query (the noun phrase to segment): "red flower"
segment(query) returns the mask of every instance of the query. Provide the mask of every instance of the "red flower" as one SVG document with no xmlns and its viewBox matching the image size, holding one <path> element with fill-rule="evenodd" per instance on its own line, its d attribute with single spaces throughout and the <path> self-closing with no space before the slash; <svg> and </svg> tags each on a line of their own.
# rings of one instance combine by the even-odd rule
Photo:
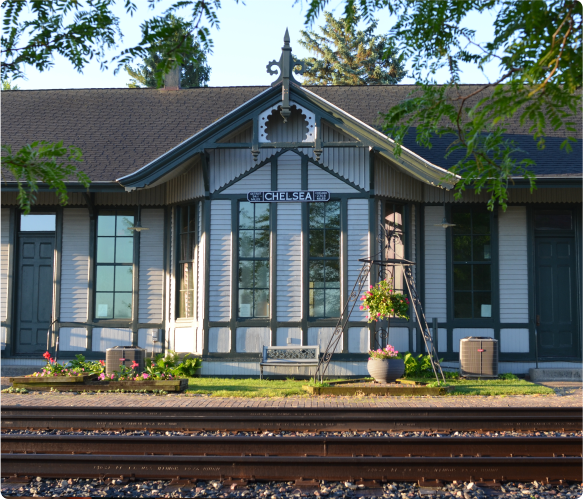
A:
<svg viewBox="0 0 583 500">
<path fill-rule="evenodd" d="M 43 358 L 46 358 L 44 359 L 49 360 L 51 357 L 50 353 L 48 351 L 43 354 Z"/>
<path fill-rule="evenodd" d="M 54 363 L 55 362 L 53 358 L 51 357 L 50 356 L 49 361 L 50 363 Z"/>
<path fill-rule="evenodd" d="M 138 367 L 140 365 L 134 360 L 132 363 L 131 368 L 134 369 Z"/>
<path fill-rule="evenodd" d="M 103 360 L 99 360 L 99 363 L 103 366 L 105 366 L 105 361 Z"/>
</svg>

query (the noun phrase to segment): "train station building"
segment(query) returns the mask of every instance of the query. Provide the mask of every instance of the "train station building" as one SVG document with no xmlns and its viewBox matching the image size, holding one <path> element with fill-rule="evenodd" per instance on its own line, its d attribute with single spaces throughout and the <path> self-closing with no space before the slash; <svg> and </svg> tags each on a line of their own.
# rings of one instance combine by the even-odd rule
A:
<svg viewBox="0 0 583 500">
<path fill-rule="evenodd" d="M 2 93 L 2 136 L 14 151 L 33 140 L 63 141 L 84 151 L 81 168 L 92 180 L 89 190 L 71 182 L 68 205 L 61 207 L 55 194 L 42 186 L 29 216 L 19 211 L 17 183 L 3 178 L 1 204 L 1 274 L 2 366 L 43 365 L 42 353 L 58 346 L 60 360 L 79 354 L 103 360 L 106 349 L 120 344 L 193 353 L 203 356 L 202 375 L 257 376 L 263 346 L 327 345 L 366 258 L 379 254 L 413 261 L 415 279 L 428 323 L 437 322 L 434 340 L 444 367 L 458 366 L 460 339 L 473 335 L 498 339 L 500 372 L 526 373 L 534 366 L 568 368 L 581 365 L 581 271 L 582 155 L 580 139 L 568 155 L 560 147 L 567 133 L 551 130 L 541 151 L 526 128 L 513 122 L 506 131 L 534 164 L 537 188 L 532 193 L 526 179 L 516 178 L 510 186 L 508 209 L 487 210 L 488 193 L 465 191 L 461 199 L 454 198 L 455 179 L 446 175 L 458 158 L 445 155 L 451 138 L 435 138 L 432 149 L 418 145 L 412 132 L 397 157 L 393 141 L 382 132 L 379 113 L 406 99 L 413 86 L 303 86 L 294 79 L 291 51 L 286 43 L 271 87 L 224 87 L 183 89 L 169 84 L 163 89 L 102 89 L 11 91 Z M 350 317 L 328 371 L 333 376 L 366 375 L 367 351 L 385 342 L 357 305 Z M 413 314 L 409 320 L 392 319 L 388 342 L 400 351 L 423 352 L 423 341 Z M 395 234 L 390 250 L 378 233 L 381 226 Z M 404 289 L 402 273 L 398 267 L 392 270 L 395 289 Z M 367 285 L 374 284 L 378 274 L 372 272 Z"/>
</svg>

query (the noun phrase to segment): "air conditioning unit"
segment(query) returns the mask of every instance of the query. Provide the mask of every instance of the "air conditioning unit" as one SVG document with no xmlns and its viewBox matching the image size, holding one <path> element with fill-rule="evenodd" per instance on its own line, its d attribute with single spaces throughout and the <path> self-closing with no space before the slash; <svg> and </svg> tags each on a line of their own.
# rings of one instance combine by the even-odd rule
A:
<svg viewBox="0 0 583 500">
<path fill-rule="evenodd" d="M 465 377 L 474 378 L 498 378 L 498 340 L 487 337 L 467 337 L 460 340 L 460 347 L 459 351 L 460 357 L 460 375 Z"/>
<path fill-rule="evenodd" d="M 140 347 L 126 346 L 116 346 L 106 350 L 106 374 L 110 374 L 115 371 L 119 371 L 121 364 L 130 368 L 134 361 L 140 365 L 135 369 L 139 372 L 143 372 L 145 366 L 146 350 Z"/>
</svg>

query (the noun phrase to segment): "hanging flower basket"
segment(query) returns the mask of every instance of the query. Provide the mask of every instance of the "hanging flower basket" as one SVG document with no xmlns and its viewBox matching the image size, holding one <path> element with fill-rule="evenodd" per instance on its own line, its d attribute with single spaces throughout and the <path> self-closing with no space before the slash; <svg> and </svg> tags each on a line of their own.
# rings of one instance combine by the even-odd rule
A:
<svg viewBox="0 0 583 500">
<path fill-rule="evenodd" d="M 396 317 L 398 318 L 409 319 L 408 313 L 409 311 L 409 300 L 404 294 L 396 292 L 393 288 L 392 280 L 383 280 L 378 283 L 361 297 L 362 303 L 360 309 L 368 312 L 368 322 L 377 321 Z"/>
</svg>

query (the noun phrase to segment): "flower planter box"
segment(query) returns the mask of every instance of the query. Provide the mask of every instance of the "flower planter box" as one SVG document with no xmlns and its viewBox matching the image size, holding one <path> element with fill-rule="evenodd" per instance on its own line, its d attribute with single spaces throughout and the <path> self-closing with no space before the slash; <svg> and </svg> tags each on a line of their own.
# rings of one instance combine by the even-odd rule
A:
<svg viewBox="0 0 583 500">
<path fill-rule="evenodd" d="M 445 395 L 454 388 L 448 386 L 444 387 L 406 386 L 402 387 L 394 386 L 384 386 L 364 385 L 359 386 L 321 387 L 303 386 L 303 389 L 311 395 L 355 396 L 367 396 L 371 395 L 380 396 L 434 396 Z"/>
<path fill-rule="evenodd" d="M 99 374 L 95 373 L 91 374 L 76 376 L 50 376 L 40 377 L 28 376 L 10 377 L 9 380 L 15 388 L 23 388 L 21 387 L 30 388 L 27 386 L 44 386 L 49 385 L 54 387 L 61 386 L 75 385 L 82 384 L 91 380 L 97 379 Z"/>
<path fill-rule="evenodd" d="M 161 380 L 115 381 L 100 381 L 96 380 L 98 374 L 79 377 L 14 377 L 10 379 L 14 388 L 23 388 L 35 391 L 49 391 L 53 388 L 63 392 L 104 391 L 112 391 L 122 389 L 126 391 L 153 391 L 182 392 L 188 387 L 188 379 Z M 61 379 L 72 379 L 65 382 Z"/>
</svg>

